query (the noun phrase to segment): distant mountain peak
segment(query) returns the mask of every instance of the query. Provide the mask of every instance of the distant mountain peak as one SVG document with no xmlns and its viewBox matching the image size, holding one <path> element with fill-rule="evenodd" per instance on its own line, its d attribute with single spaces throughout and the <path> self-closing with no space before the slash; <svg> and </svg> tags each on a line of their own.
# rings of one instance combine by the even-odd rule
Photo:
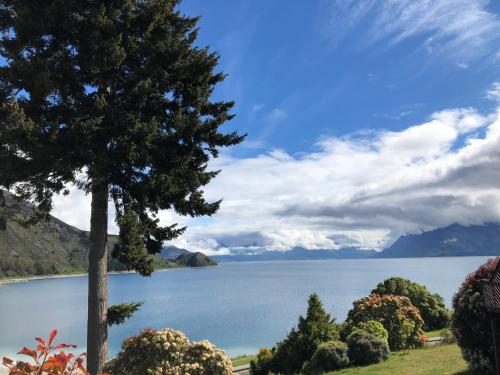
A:
<svg viewBox="0 0 500 375">
<path fill-rule="evenodd" d="M 402 236 L 391 246 L 380 253 L 378 257 L 392 257 L 396 258 L 405 257 L 422 257 L 445 256 L 477 256 L 500 255 L 500 223 L 487 223 L 483 225 L 463 225 L 455 223 L 445 227 L 418 234 L 414 234 Z"/>
</svg>

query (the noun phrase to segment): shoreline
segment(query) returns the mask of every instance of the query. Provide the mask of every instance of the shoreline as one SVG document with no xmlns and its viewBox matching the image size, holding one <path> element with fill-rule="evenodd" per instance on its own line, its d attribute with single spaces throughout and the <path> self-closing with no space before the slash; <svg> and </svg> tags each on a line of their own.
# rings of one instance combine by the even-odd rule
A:
<svg viewBox="0 0 500 375">
<path fill-rule="evenodd" d="M 2 278 L 0 280 L 0 286 L 4 284 L 11 284 L 38 280 L 70 278 L 87 276 L 89 273 L 76 273 L 74 274 L 66 274 L 44 275 L 39 275 L 22 277 Z M 107 275 L 118 274 L 135 273 L 135 271 L 112 271 L 107 273 L 109 274 Z"/>
<path fill-rule="evenodd" d="M 39 275 L 23 277 L 0 278 L 0 288 L 5 284 L 12 284 L 33 281 L 39 280 L 54 279 L 61 279 L 68 278 L 83 277 L 88 275 L 88 273 L 77 273 L 73 274 L 67 274 L 45 275 Z M 201 268 L 206 268 L 217 267 L 215 266 L 197 267 L 179 266 L 171 267 L 163 268 L 153 271 L 156 272 L 163 272 L 172 270 L 190 268 L 194 269 Z M 115 275 L 126 274 L 137 273 L 137 271 L 110 271 L 107 275 Z"/>
</svg>

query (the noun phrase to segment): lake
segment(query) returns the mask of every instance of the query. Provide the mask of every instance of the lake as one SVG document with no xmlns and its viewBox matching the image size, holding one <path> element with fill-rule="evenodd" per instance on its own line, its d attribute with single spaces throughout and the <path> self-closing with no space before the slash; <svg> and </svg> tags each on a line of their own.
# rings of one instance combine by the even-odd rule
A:
<svg viewBox="0 0 500 375">
<path fill-rule="evenodd" d="M 486 261 L 487 257 L 460 257 L 452 258 L 386 259 L 253 262 L 237 263 L 222 263 L 218 267 L 201 269 L 175 269 L 155 273 L 148 279 L 135 274 L 109 275 L 110 304 L 132 301 L 144 301 L 143 307 L 124 325 L 110 328 L 110 355 L 115 355 L 124 338 L 137 334 L 144 327 L 159 328 L 169 327 L 184 331 L 191 340 L 207 339 L 225 350 L 231 356 L 254 353 L 262 346 L 271 346 L 283 338 L 307 307 L 307 297 L 314 292 L 318 293 L 327 309 L 340 321 L 344 320 L 353 301 L 367 295 L 381 281 L 391 276 L 401 276 L 426 285 L 433 292 L 440 293 L 450 306 L 452 297 L 467 274 Z M 75 352 L 85 351 L 87 299 L 87 277 L 36 280 L 14 284 L 7 284 L 0 288 L 0 356 L 13 354 L 24 346 L 33 346 L 35 336 L 46 337 L 51 329 L 58 328 L 60 341 L 79 345 Z"/>
</svg>

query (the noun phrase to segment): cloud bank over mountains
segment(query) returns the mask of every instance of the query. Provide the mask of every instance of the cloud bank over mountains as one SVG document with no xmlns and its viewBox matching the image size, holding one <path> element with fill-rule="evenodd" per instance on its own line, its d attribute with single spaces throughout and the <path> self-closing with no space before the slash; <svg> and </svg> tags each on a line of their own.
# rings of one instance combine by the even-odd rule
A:
<svg viewBox="0 0 500 375">
<path fill-rule="evenodd" d="M 221 173 L 205 190 L 210 199 L 224 198 L 220 211 L 212 218 L 191 219 L 181 218 L 170 212 L 162 213 L 161 220 L 167 224 L 176 221 L 189 226 L 186 234 L 174 242 L 178 246 L 189 249 L 221 254 L 240 251 L 287 250 L 297 246 L 312 249 L 333 249 L 345 246 L 359 246 L 365 248 L 383 248 L 404 233 L 413 233 L 445 226 L 457 222 L 461 224 L 478 224 L 500 220 L 500 106 L 495 112 L 483 114 L 472 108 L 448 109 L 432 114 L 427 121 L 400 131 L 368 130 L 340 137 L 326 137 L 318 140 L 313 152 L 292 155 L 283 150 L 271 150 L 253 157 L 237 158 L 225 153 L 211 164 L 211 169 L 222 169 Z M 71 224 L 88 230 L 90 207 L 89 197 L 80 192 L 75 192 L 68 197 L 57 197 L 54 215 Z M 116 224 L 110 222 L 111 230 L 117 232 Z"/>
</svg>

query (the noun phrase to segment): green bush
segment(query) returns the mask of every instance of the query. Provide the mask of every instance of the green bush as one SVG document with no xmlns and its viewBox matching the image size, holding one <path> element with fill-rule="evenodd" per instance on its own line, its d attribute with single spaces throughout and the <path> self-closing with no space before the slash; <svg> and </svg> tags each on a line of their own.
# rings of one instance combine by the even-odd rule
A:
<svg viewBox="0 0 500 375">
<path fill-rule="evenodd" d="M 348 352 L 348 356 L 351 361 L 352 362 L 357 365 L 366 365 L 378 363 L 387 359 L 390 353 L 387 342 L 371 334 L 360 330 L 356 330 L 347 338 Z"/>
<path fill-rule="evenodd" d="M 293 328 L 286 338 L 281 342 L 277 344 L 273 359 L 273 370 L 277 373 L 283 373 L 289 375 L 299 373 L 303 368 L 305 363 L 309 361 L 320 344 L 329 341 L 338 340 L 339 336 L 339 329 L 334 319 L 327 314 L 317 294 L 312 294 L 309 298 L 306 317 L 300 316 L 297 328 Z"/>
<path fill-rule="evenodd" d="M 388 343 L 391 350 L 397 350 L 422 346 L 424 339 L 422 328 L 424 323 L 417 308 L 413 306 L 408 298 L 403 296 L 384 295 L 382 296 L 374 294 L 361 299 L 353 303 L 353 307 L 349 312 L 344 328 L 344 332 L 353 332 L 355 327 L 372 320 L 381 323 L 388 332 Z"/>
<path fill-rule="evenodd" d="M 307 373 L 314 374 L 321 374 L 324 372 L 345 368 L 349 365 L 348 348 L 346 343 L 339 341 L 329 341 L 318 346 L 318 347 L 312 357 L 310 362 L 307 367 Z"/>
<path fill-rule="evenodd" d="M 356 330 L 360 330 L 366 332 L 375 336 L 387 342 L 388 340 L 388 332 L 380 322 L 372 320 L 365 322 L 361 322 L 357 325 L 349 329 L 349 332 L 343 334 L 346 339 L 350 334 Z"/>
<path fill-rule="evenodd" d="M 462 355 L 472 369 L 482 374 L 494 374 L 495 361 L 491 331 L 490 318 L 483 302 L 482 295 L 482 289 L 480 280 L 491 278 L 497 264 L 498 258 L 495 260 L 491 259 L 486 263 L 481 266 L 474 272 L 468 275 L 453 298 L 453 305 L 454 311 L 452 317 L 452 328 L 458 344 L 461 349 Z"/>
<path fill-rule="evenodd" d="M 357 330 L 364 331 L 376 337 L 385 341 L 389 341 L 389 334 L 385 328 L 384 328 L 383 324 L 374 320 L 370 320 L 366 322 L 357 323 L 359 324 L 355 326 L 353 325 L 344 324 L 341 329 L 340 337 L 345 341 L 350 334 Z"/>
<path fill-rule="evenodd" d="M 445 306 L 443 297 L 438 294 L 432 294 L 425 286 L 400 277 L 392 277 L 377 285 L 377 286 L 370 294 L 407 296 L 413 305 L 419 309 L 422 318 L 425 324 L 425 330 L 434 330 L 444 328 L 449 325 L 451 312 Z"/>
<path fill-rule="evenodd" d="M 198 375 L 232 375 L 232 363 L 225 353 L 206 341 L 198 342 L 190 342 L 185 335 L 181 332 L 170 329 L 159 330 L 145 329 L 140 334 L 124 341 L 122 349 L 115 358 L 107 364 L 105 370 L 113 375 L 148 374 L 163 375 L 179 375 L 183 374 Z"/>
<path fill-rule="evenodd" d="M 256 359 L 250 362 L 250 375 L 268 375 L 272 370 L 273 352 L 268 348 L 261 348 L 258 353 Z"/>
</svg>

